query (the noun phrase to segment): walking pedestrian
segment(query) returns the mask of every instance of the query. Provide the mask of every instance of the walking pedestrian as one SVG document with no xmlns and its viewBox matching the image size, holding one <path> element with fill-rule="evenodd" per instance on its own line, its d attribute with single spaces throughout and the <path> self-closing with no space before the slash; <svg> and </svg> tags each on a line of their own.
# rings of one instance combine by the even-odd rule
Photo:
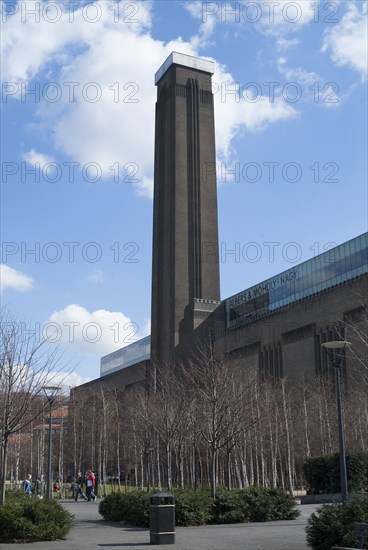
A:
<svg viewBox="0 0 368 550">
<path fill-rule="evenodd" d="M 34 493 L 39 497 L 37 498 L 42 499 L 44 495 L 44 484 L 42 476 L 36 476 L 36 479 L 34 485 Z"/>
<path fill-rule="evenodd" d="M 86 479 L 86 491 L 87 501 L 91 501 L 92 498 L 94 502 L 97 498 L 94 492 L 95 488 L 95 477 L 91 469 L 90 468 L 87 472 Z"/>
<path fill-rule="evenodd" d="M 23 482 L 22 486 L 23 492 L 29 496 L 33 495 L 32 494 L 32 478 L 31 474 L 27 474 L 27 475 Z"/>
<path fill-rule="evenodd" d="M 84 477 L 81 472 L 78 472 L 78 475 L 76 481 L 76 489 L 74 499 L 76 503 L 78 500 L 78 496 L 81 495 L 84 500 L 87 501 L 88 499 L 86 495 L 84 494 L 83 490 L 83 486 L 85 481 Z"/>
</svg>

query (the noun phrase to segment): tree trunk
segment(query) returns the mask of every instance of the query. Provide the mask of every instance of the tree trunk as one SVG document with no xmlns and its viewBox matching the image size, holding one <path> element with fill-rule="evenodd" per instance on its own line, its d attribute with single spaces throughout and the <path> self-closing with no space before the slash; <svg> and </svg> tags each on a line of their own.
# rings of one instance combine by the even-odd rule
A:
<svg viewBox="0 0 368 550">
<path fill-rule="evenodd" d="M 170 444 L 171 443 L 167 442 L 166 447 L 167 471 L 167 483 L 168 491 L 172 491 L 172 469 L 171 458 L 172 460 L 171 453 L 171 449 Z"/>
<path fill-rule="evenodd" d="M 179 486 L 182 490 L 184 487 L 184 460 L 183 445 L 180 445 L 178 451 L 178 460 L 179 480 Z"/>
<path fill-rule="evenodd" d="M 117 439 L 116 444 L 116 452 L 117 470 L 117 474 L 118 480 L 117 480 L 119 491 L 121 482 L 120 481 L 121 475 L 120 460 L 121 462 L 120 455 L 120 427 L 119 406 L 118 395 L 116 392 L 114 396 L 115 397 L 115 401 L 116 423 L 116 435 Z M 127 471 L 125 474 L 126 478 L 127 476 Z"/>
<path fill-rule="evenodd" d="M 143 492 L 144 488 L 144 452 L 142 449 L 140 462 L 141 476 L 141 487 L 140 487 Z"/>
<path fill-rule="evenodd" d="M 235 452 L 234 459 L 235 472 L 237 483 L 237 485 L 239 489 L 243 489 L 244 488 L 243 485 L 241 473 L 240 466 L 237 454 L 237 452 Z"/>
<path fill-rule="evenodd" d="M 210 460 L 210 477 L 211 495 L 214 500 L 216 494 L 217 476 L 217 451 L 216 449 L 212 449 Z"/>
<path fill-rule="evenodd" d="M 303 401 L 304 421 L 305 438 L 306 444 L 306 456 L 309 457 L 311 456 L 309 437 L 308 415 L 307 403 L 306 398 L 306 394 L 305 381 L 303 381 Z"/>
<path fill-rule="evenodd" d="M 229 491 L 231 490 L 231 476 L 230 465 L 231 451 L 228 451 L 226 454 L 226 486 Z"/>
<path fill-rule="evenodd" d="M 160 451 L 159 440 L 159 436 L 157 435 L 156 455 L 157 471 L 157 485 L 159 490 L 163 489 L 162 488 L 161 477 L 161 468 Z"/>
<path fill-rule="evenodd" d="M 283 380 L 281 385 L 282 393 L 282 406 L 284 418 L 284 422 L 286 437 L 286 457 L 287 475 L 288 489 L 291 495 L 293 491 L 293 477 L 292 462 L 291 439 L 290 426 L 289 424 L 287 402 L 286 395 L 286 382 L 287 381 Z"/>
<path fill-rule="evenodd" d="M 5 500 L 6 477 L 7 467 L 7 454 L 8 442 L 8 438 L 4 433 L 2 445 L 1 460 L 1 474 L 0 481 L 1 485 L 0 490 L 0 504 L 4 506 Z"/>
<path fill-rule="evenodd" d="M 324 414 L 324 418 L 326 422 L 327 436 L 328 445 L 327 450 L 328 453 L 331 453 L 333 449 L 331 429 L 329 412 L 328 403 L 328 399 L 326 393 L 326 389 L 325 384 L 323 381 L 322 388 L 323 394 Z"/>
</svg>

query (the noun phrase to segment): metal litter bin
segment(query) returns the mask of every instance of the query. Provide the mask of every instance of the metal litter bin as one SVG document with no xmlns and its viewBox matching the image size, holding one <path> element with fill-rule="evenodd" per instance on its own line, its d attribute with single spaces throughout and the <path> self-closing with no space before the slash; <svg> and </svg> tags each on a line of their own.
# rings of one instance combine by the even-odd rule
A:
<svg viewBox="0 0 368 550">
<path fill-rule="evenodd" d="M 158 492 L 150 496 L 150 544 L 175 544 L 175 499 L 174 494 Z"/>
</svg>

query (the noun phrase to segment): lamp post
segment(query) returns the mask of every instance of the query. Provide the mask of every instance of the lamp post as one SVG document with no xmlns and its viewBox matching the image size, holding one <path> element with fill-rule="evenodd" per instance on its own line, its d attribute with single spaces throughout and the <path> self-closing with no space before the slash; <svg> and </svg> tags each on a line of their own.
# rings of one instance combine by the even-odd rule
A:
<svg viewBox="0 0 368 550">
<path fill-rule="evenodd" d="M 54 401 L 56 394 L 61 388 L 58 386 L 44 386 L 42 389 L 48 401 L 49 405 L 49 422 L 48 445 L 48 457 L 47 480 L 47 498 L 51 500 L 52 498 L 52 405 Z"/>
<path fill-rule="evenodd" d="M 342 500 L 343 504 L 347 502 L 348 498 L 347 472 L 346 467 L 345 444 L 342 409 L 341 393 L 340 376 L 341 356 L 336 361 L 336 356 L 333 350 L 343 349 L 348 345 L 350 345 L 350 342 L 344 341 L 332 341 L 328 342 L 322 343 L 322 347 L 328 350 L 332 350 L 331 352 L 332 362 L 335 370 L 336 390 L 338 420 L 339 442 L 340 473 L 341 490 Z"/>
</svg>

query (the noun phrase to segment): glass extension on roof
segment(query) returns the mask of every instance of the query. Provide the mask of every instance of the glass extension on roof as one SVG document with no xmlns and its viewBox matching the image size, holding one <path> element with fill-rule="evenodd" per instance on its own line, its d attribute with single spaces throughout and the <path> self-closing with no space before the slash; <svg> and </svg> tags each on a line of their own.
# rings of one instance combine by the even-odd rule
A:
<svg viewBox="0 0 368 550">
<path fill-rule="evenodd" d="M 104 376 L 132 365 L 144 360 L 148 360 L 150 357 L 150 349 L 151 337 L 148 336 L 107 355 L 101 358 L 100 363 L 100 376 Z"/>
<path fill-rule="evenodd" d="M 229 330 L 251 322 L 284 306 L 313 295 L 327 289 L 348 281 L 368 272 L 368 232 L 349 241 L 277 275 L 229 298 L 225 301 L 226 317 L 226 325 Z"/>
</svg>

